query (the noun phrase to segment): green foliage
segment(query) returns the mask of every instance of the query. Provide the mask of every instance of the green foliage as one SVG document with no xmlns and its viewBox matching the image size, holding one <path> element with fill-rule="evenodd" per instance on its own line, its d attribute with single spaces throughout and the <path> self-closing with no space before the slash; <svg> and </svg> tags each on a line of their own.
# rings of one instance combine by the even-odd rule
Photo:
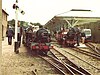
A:
<svg viewBox="0 0 100 75">
<path fill-rule="evenodd" d="M 8 25 L 15 27 L 15 20 L 13 19 L 9 21 L 8 20 Z M 22 21 L 20 21 L 20 26 L 27 26 L 28 24 L 28 22 Z"/>
<path fill-rule="evenodd" d="M 20 26 L 23 27 L 28 27 L 28 22 L 22 21 L 20 21 Z M 11 27 L 15 27 L 15 20 L 13 19 L 9 21 L 8 20 L 8 25 L 13 26 Z M 41 24 L 39 23 L 31 23 L 33 22 L 29 23 L 36 26 L 41 26 Z"/>
<path fill-rule="evenodd" d="M 14 28 L 15 24 L 15 20 L 13 19 L 9 21 L 8 20 L 8 25 L 13 26 Z"/>
<path fill-rule="evenodd" d="M 31 23 L 33 22 L 29 23 L 36 26 L 41 26 L 41 24 L 39 23 Z"/>
</svg>

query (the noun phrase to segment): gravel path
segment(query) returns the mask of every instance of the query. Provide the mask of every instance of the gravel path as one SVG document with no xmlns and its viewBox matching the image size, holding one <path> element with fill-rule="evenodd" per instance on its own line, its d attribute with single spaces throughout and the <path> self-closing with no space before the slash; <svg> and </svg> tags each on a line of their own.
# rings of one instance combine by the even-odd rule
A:
<svg viewBox="0 0 100 75">
<path fill-rule="evenodd" d="M 36 71 L 36 74 L 39 75 L 55 75 L 54 72 L 51 72 L 50 65 L 48 64 L 40 58 L 36 56 L 33 56 L 28 53 L 26 48 L 21 45 L 21 46 L 19 50 L 20 51 L 19 54 L 15 54 L 14 51 L 14 47 L 12 43 L 12 45 L 8 45 L 7 40 L 7 38 L 4 39 L 6 40 L 2 41 L 2 63 L 1 67 L 2 71 L 2 75 L 33 75 L 32 71 Z"/>
</svg>

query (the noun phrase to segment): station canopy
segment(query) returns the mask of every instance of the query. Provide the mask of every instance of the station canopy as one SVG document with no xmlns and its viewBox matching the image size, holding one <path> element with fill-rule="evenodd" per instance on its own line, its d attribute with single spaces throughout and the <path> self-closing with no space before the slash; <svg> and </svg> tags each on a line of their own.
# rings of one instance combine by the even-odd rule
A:
<svg viewBox="0 0 100 75">
<path fill-rule="evenodd" d="M 62 20 L 64 20 L 71 26 L 73 26 L 82 24 L 92 22 L 100 21 L 100 15 L 96 13 L 95 12 L 90 10 L 76 9 L 72 9 L 72 10 L 59 14 L 54 17 L 58 18 Z"/>
</svg>

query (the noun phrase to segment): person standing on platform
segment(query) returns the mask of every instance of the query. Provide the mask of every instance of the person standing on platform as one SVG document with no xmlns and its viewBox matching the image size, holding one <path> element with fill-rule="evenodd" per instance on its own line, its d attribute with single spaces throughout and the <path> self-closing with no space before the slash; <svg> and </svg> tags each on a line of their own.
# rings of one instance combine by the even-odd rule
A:
<svg viewBox="0 0 100 75">
<path fill-rule="evenodd" d="M 20 26 L 20 22 L 18 21 L 17 34 L 17 39 L 19 47 L 20 47 L 21 43 L 21 39 L 22 31 L 22 27 Z"/>
<path fill-rule="evenodd" d="M 80 27 L 75 27 L 74 29 L 76 33 L 76 36 L 77 46 L 80 46 L 79 41 L 80 43 L 80 39 L 81 33 Z"/>
<path fill-rule="evenodd" d="M 8 38 L 8 45 L 12 45 L 12 37 L 14 36 L 14 32 L 12 28 L 11 27 L 10 25 L 6 33 L 6 34 Z"/>
<path fill-rule="evenodd" d="M 81 34 L 82 43 L 83 43 L 84 45 L 85 41 L 86 36 L 84 31 L 82 31 Z"/>
</svg>

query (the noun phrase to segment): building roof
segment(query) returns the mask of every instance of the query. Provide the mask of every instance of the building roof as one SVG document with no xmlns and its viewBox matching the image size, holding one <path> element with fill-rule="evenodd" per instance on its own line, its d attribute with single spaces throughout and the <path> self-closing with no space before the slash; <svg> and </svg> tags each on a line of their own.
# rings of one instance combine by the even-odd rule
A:
<svg viewBox="0 0 100 75">
<path fill-rule="evenodd" d="M 61 13 L 55 16 L 68 16 L 81 17 L 99 17 L 100 19 L 100 14 L 97 13 L 97 12 L 89 10 L 78 9 L 74 9 Z"/>
<path fill-rule="evenodd" d="M 9 16 L 9 15 L 3 8 L 2 10 L 3 12 Z"/>
<path fill-rule="evenodd" d="M 51 20 L 46 23 L 46 25 L 47 25 L 52 22 L 55 22 L 55 18 L 57 20 L 64 20 L 69 24 L 71 22 L 73 22 L 74 27 L 75 25 L 79 25 L 92 22 L 100 21 L 100 14 L 98 14 L 95 12 L 90 10 L 76 9 L 72 9 L 72 10 L 58 14 L 54 16 Z"/>
</svg>

